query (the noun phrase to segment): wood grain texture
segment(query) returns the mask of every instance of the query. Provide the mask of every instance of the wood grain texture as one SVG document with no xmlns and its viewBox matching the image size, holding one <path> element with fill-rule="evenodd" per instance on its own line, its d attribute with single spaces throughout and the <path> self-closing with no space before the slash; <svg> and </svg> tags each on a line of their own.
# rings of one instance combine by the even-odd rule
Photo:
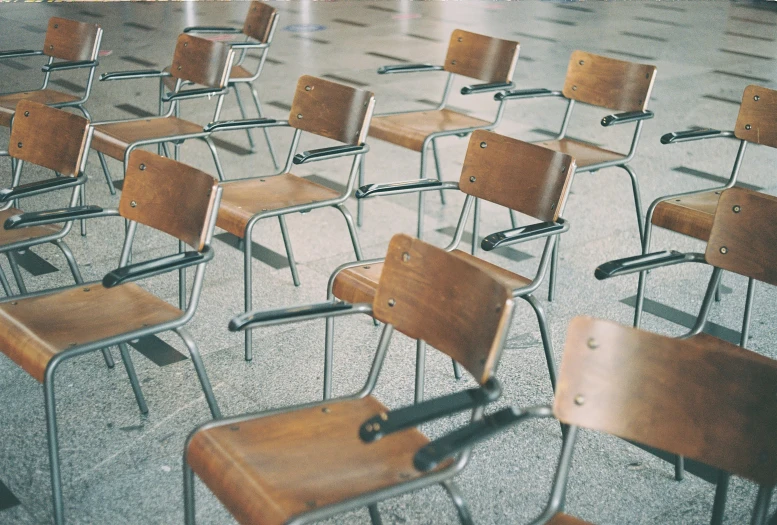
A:
<svg viewBox="0 0 777 525">
<path fill-rule="evenodd" d="M 762 484 L 777 484 L 777 404 L 774 399 L 777 382 L 777 362 L 750 351 L 728 345 L 725 349 L 701 339 L 678 340 L 605 321 L 579 316 L 570 322 L 553 411 L 560 421 L 605 432 L 690 458 Z"/>
<path fill-rule="evenodd" d="M 48 89 L 34 91 L 13 93 L 0 95 L 0 126 L 9 127 L 16 110 L 17 104 L 22 100 L 29 100 L 41 103 L 47 105 L 78 101 L 80 97 L 46 88 Z"/>
<path fill-rule="evenodd" d="M 476 197 L 505 206 L 543 221 L 555 221 L 559 216 L 576 165 L 572 157 L 552 150 L 484 130 L 477 130 L 471 135 L 459 183 L 461 190 Z"/>
<path fill-rule="evenodd" d="M 162 157 L 148 151 L 136 150 L 131 153 L 119 205 L 119 212 L 124 217 L 167 233 L 175 237 L 198 250 L 204 247 L 217 194 L 218 183 L 211 175 L 176 161 Z"/>
<path fill-rule="evenodd" d="M 710 232 L 721 192 L 715 191 L 703 192 L 662 201 L 656 206 L 651 220 L 652 224 L 705 241 L 709 238 Z"/>
<path fill-rule="evenodd" d="M 709 264 L 777 286 L 777 218 L 777 197 L 737 187 L 724 191 L 720 197 L 706 250 L 705 257 Z"/>
<path fill-rule="evenodd" d="M 566 98 L 592 105 L 625 112 L 646 110 L 652 90 L 656 72 L 655 66 L 624 61 L 575 50 L 571 56 L 562 93 Z"/>
<path fill-rule="evenodd" d="M 625 159 L 626 155 L 609 150 L 590 144 L 567 138 L 557 140 L 545 141 L 534 143 L 540 146 L 572 156 L 575 160 L 576 164 L 578 168 L 583 168 L 604 162 L 617 161 L 621 161 Z"/>
<path fill-rule="evenodd" d="M 777 147 L 777 91 L 754 85 L 750 85 L 744 91 L 735 129 L 735 136 L 740 139 L 772 147 Z"/>
<path fill-rule="evenodd" d="M 432 133 L 436 132 L 488 126 L 490 122 L 447 109 L 439 110 L 423 111 L 376 117 L 372 120 L 369 130 L 369 136 L 416 151 L 421 151 L 426 137 Z"/>
<path fill-rule="evenodd" d="M 374 317 L 380 321 L 389 324 L 412 339 L 420 339 L 460 362 L 481 384 L 491 377 L 499 360 L 512 315 L 513 306 L 512 289 L 499 279 L 465 261 L 442 250 L 407 235 L 399 234 L 391 239 L 373 306 Z"/>
<path fill-rule="evenodd" d="M 44 43 L 43 54 L 66 61 L 78 61 L 97 60 L 99 49 L 99 43 L 102 30 L 99 25 L 55 17 L 51 17 L 49 21 Z"/>
<path fill-rule="evenodd" d="M 0 246 L 7 246 L 13 243 L 21 242 L 43 237 L 57 233 L 61 230 L 61 225 L 54 224 L 50 225 L 36 226 L 7 230 L 2 226 L 8 218 L 25 213 L 21 210 L 13 207 L 6 210 L 0 211 Z"/>
<path fill-rule="evenodd" d="M 255 0 L 250 3 L 248 12 L 245 19 L 242 31 L 244 34 L 262 43 L 267 43 L 269 39 L 271 30 L 273 23 L 277 17 L 277 10 L 268 3 Z"/>
<path fill-rule="evenodd" d="M 572 516 L 564 513 L 558 513 L 551 518 L 545 525 L 592 525 L 591 523 Z"/>
<path fill-rule="evenodd" d="M 444 65 L 444 69 L 449 72 L 480 80 L 485 83 L 506 82 L 512 81 L 519 53 L 519 42 L 504 40 L 462 30 L 457 28 L 451 35 Z"/>
<path fill-rule="evenodd" d="M 89 121 L 81 116 L 28 100 L 23 100 L 18 103 L 8 150 L 11 156 L 61 173 L 66 176 L 77 176 L 81 170 L 88 129 Z"/>
<path fill-rule="evenodd" d="M 289 117 L 289 124 L 295 128 L 349 144 L 362 144 L 365 140 L 374 106 L 374 97 L 373 93 L 304 74 L 298 81 Z"/>
<path fill-rule="evenodd" d="M 226 85 L 234 53 L 230 46 L 222 42 L 214 41 L 188 34 L 180 34 L 177 41 L 170 72 L 173 77 L 214 88 L 221 88 Z"/>
<path fill-rule="evenodd" d="M 142 120 L 136 120 L 99 125 L 95 129 L 90 148 L 123 162 L 126 150 L 131 143 L 142 140 L 189 134 L 202 133 L 203 127 L 195 123 L 174 117 L 154 117 Z"/>
</svg>

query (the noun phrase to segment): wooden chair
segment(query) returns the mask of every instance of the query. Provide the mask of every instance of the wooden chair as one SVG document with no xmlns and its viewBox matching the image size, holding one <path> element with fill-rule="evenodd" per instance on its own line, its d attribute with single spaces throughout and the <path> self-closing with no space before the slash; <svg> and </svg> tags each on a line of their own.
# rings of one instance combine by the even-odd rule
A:
<svg viewBox="0 0 777 525">
<path fill-rule="evenodd" d="M 567 108 L 558 134 L 553 140 L 536 142 L 542 146 L 571 155 L 578 161 L 576 173 L 593 172 L 614 166 L 623 169 L 630 176 L 641 242 L 643 237 L 643 230 L 640 193 L 636 174 L 629 164 L 635 155 L 644 120 L 653 118 L 653 113 L 647 109 L 656 73 L 656 67 L 618 60 L 581 51 L 574 51 L 571 56 L 564 85 L 561 91 L 553 91 L 546 89 L 527 89 L 495 94 L 495 99 L 503 101 L 547 97 L 559 97 L 567 100 Z M 637 122 L 628 154 L 623 154 L 565 136 L 576 102 L 622 112 L 603 117 L 600 122 L 605 127 L 620 124 Z M 559 249 L 557 244 L 552 259 L 548 297 L 552 301 L 555 294 L 556 271 Z"/>
<path fill-rule="evenodd" d="M 79 109 L 87 118 L 91 118 L 84 106 L 90 94 L 92 83 L 98 62 L 98 56 L 103 30 L 97 25 L 52 16 L 49 21 L 42 51 L 28 50 L 16 50 L 0 52 L 0 60 L 36 56 L 47 56 L 49 61 L 41 68 L 44 75 L 43 83 L 40 89 L 23 92 L 0 94 L 0 125 L 9 127 L 17 105 L 22 100 L 30 100 L 57 108 L 72 107 Z M 48 88 L 51 73 L 82 68 L 88 68 L 88 77 L 82 93 L 75 95 Z M 55 59 L 61 60 L 55 63 Z"/>
<path fill-rule="evenodd" d="M 443 65 L 420 64 L 385 66 L 378 69 L 378 74 L 392 74 L 437 71 L 447 71 L 448 75 L 441 101 L 435 109 L 424 111 L 404 111 L 379 114 L 372 120 L 369 136 L 421 153 L 419 179 L 425 177 L 428 150 L 431 145 L 434 158 L 437 180 L 443 180 L 436 143 L 437 139 L 450 136 L 465 136 L 477 129 L 493 129 L 499 122 L 503 113 L 504 103 L 500 102 L 495 117 L 490 121 L 470 116 L 446 107 L 456 75 L 479 80 L 485 83 L 461 87 L 461 94 L 466 95 L 485 93 L 509 89 L 514 86 L 512 79 L 519 53 L 519 43 L 486 36 L 458 29 L 451 35 L 446 57 Z M 423 238 L 424 194 L 419 192 L 417 236 Z M 357 212 L 357 223 L 362 226 L 363 206 L 359 201 Z M 363 165 L 359 177 L 359 186 L 365 185 Z M 444 205 L 444 197 L 441 191 L 441 199 Z"/>
<path fill-rule="evenodd" d="M 213 417 L 219 417 L 220 413 L 195 343 L 185 327 L 196 311 L 202 286 L 206 263 L 214 256 L 210 244 L 215 224 L 221 190 L 210 175 L 152 153 L 139 150 L 131 154 L 118 211 L 92 206 L 18 215 L 5 220 L 6 230 L 43 226 L 80 218 L 112 216 L 122 217 L 128 221 L 127 233 L 118 268 L 105 276 L 101 282 L 89 283 L 0 302 L 0 351 L 43 385 L 55 523 L 61 525 L 64 521 L 55 396 L 55 375 L 64 361 L 118 344 L 140 411 L 147 414 L 148 409 L 126 345 L 132 340 L 170 330 L 180 337 L 188 349 Z M 194 250 L 128 265 L 138 223 L 166 233 L 191 246 Z M 196 265 L 189 303 L 179 309 L 140 287 L 135 281 Z"/>
<path fill-rule="evenodd" d="M 460 218 L 452 240 L 445 250 L 505 280 L 513 291 L 513 296 L 527 301 L 537 316 L 551 383 L 555 390 L 555 366 L 553 362 L 552 343 L 543 308 L 533 294 L 542 285 L 552 251 L 559 234 L 567 230 L 569 225 L 561 218 L 576 161 L 569 156 L 485 130 L 477 130 L 471 135 L 459 182 L 441 182 L 435 179 L 363 186 L 357 193 L 357 198 L 363 198 L 442 189 L 462 191 L 466 196 Z M 485 251 L 545 237 L 545 247 L 534 279 L 519 275 L 457 249 L 463 235 L 473 203 L 480 199 L 495 203 L 540 221 L 534 224 L 488 235 L 481 243 Z M 329 308 L 336 310 L 342 302 L 353 303 L 373 302 L 383 268 L 383 259 L 347 263 L 337 268 L 330 278 L 327 293 Z M 324 380 L 324 400 L 331 396 L 334 327 L 334 318 L 328 317 L 326 323 Z M 424 340 L 417 340 L 415 401 L 422 401 L 424 393 L 425 345 Z M 479 235 L 475 227 L 471 251 L 474 255 Z M 454 368 L 457 379 L 460 372 Z"/>
<path fill-rule="evenodd" d="M 201 139 L 209 148 L 220 180 L 224 179 L 223 170 L 215 146 L 210 137 L 211 131 L 201 125 L 175 116 L 181 101 L 216 96 L 214 120 L 218 120 L 227 90 L 228 77 L 234 54 L 234 50 L 229 45 L 182 33 L 178 38 L 173 58 L 173 65 L 171 71 L 154 71 L 148 70 L 117 72 L 102 74 L 99 81 L 112 81 L 133 79 L 170 77 L 176 80 L 173 92 L 163 99 L 171 104 L 167 113 L 159 116 L 97 122 L 93 123 L 95 129 L 92 147 L 98 154 L 111 193 L 116 194 L 105 158 L 105 154 L 122 162 L 126 173 L 130 153 L 136 148 L 151 145 L 162 146 L 166 156 L 170 156 L 165 143 L 179 144 L 188 139 Z M 181 89 L 184 82 L 204 85 L 206 88 Z"/>
<path fill-rule="evenodd" d="M 414 426 L 469 409 L 477 420 L 487 404 L 499 397 L 500 387 L 494 375 L 508 332 L 513 308 L 512 290 L 504 281 L 468 261 L 406 235 L 396 235 L 391 242 L 375 300 L 371 303 L 345 306 L 345 313 L 369 313 L 385 324 L 369 376 L 362 390 L 351 396 L 289 408 L 229 418 L 200 426 L 188 437 L 184 454 L 184 497 L 186 524 L 195 522 L 194 489 L 195 472 L 241 524 L 307 523 L 367 505 L 374 523 L 380 523 L 377 502 L 438 483 L 446 488 L 461 514 L 468 513 L 451 478 L 464 468 L 469 458 L 468 452 L 424 475 L 412 466 L 413 453 L 430 441 Z M 474 377 L 479 387 L 393 412 L 372 396 L 394 329 L 412 338 L 422 339 L 462 364 Z M 232 331 L 278 322 L 274 311 L 241 315 L 229 324 Z"/>
<path fill-rule="evenodd" d="M 373 93 L 307 75 L 299 78 L 288 121 L 261 119 L 215 122 L 205 128 L 212 131 L 289 126 L 295 129 L 285 166 L 280 174 L 248 178 L 221 183 L 224 193 L 218 217 L 218 226 L 241 239 L 244 253 L 244 274 L 245 312 L 252 311 L 252 234 L 257 223 L 263 218 L 278 217 L 295 287 L 300 284 L 284 216 L 293 213 L 303 213 L 325 207 L 333 207 L 340 211 L 346 222 L 357 259 L 361 261 L 362 255 L 353 219 L 345 204 L 353 191 L 358 167 L 369 147 L 364 143 L 374 106 Z M 342 193 L 290 173 L 291 166 L 352 155 L 353 160 L 345 189 Z M 303 131 L 337 141 L 340 145 L 311 150 L 295 155 Z M 252 346 L 251 331 L 247 330 L 245 336 L 245 359 L 252 360 Z"/>
<path fill-rule="evenodd" d="M 454 454 L 518 422 L 535 417 L 555 417 L 569 427 L 562 449 L 548 504 L 532 525 L 587 525 L 591 523 L 564 513 L 566 493 L 573 452 L 579 429 L 587 428 L 692 458 L 757 483 L 759 488 L 752 515 L 751 525 L 764 525 L 772 491 L 777 481 L 777 444 L 773 438 L 777 429 L 777 405 L 773 402 L 777 373 L 777 362 L 744 349 L 723 347 L 705 339 L 678 340 L 593 318 L 577 317 L 570 324 L 560 371 L 559 386 L 553 408 L 537 407 L 527 410 L 504 409 L 430 443 L 414 456 L 415 465 L 425 472 Z"/>
<path fill-rule="evenodd" d="M 752 143 L 777 148 L 777 91 L 758 86 L 750 85 L 744 91 L 734 131 L 724 131 L 707 129 L 670 133 L 663 136 L 660 142 L 667 144 L 715 138 L 731 138 L 739 140 L 739 146 L 730 177 L 724 186 L 709 189 L 665 196 L 655 200 L 649 207 L 646 218 L 643 246 L 643 254 L 649 253 L 652 229 L 653 225 L 664 228 L 704 241 L 708 239 L 719 197 L 723 191 L 736 185 L 747 144 Z M 639 327 L 643 310 L 647 278 L 647 273 L 640 273 L 634 317 L 634 326 Z M 750 278 L 747 289 L 746 310 L 750 309 L 754 293 L 754 282 Z M 719 293 L 715 299 L 720 300 Z"/>
</svg>

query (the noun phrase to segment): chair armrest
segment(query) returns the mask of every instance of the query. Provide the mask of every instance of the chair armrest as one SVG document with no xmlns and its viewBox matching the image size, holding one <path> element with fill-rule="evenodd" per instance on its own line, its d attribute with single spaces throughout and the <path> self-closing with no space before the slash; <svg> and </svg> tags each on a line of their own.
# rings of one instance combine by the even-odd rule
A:
<svg viewBox="0 0 777 525">
<path fill-rule="evenodd" d="M 237 42 L 229 42 L 229 45 L 234 49 L 262 49 L 267 48 L 271 45 L 269 43 L 265 43 L 246 41 L 241 41 Z"/>
<path fill-rule="evenodd" d="M 233 318 L 228 325 L 229 330 L 234 332 L 253 328 L 298 322 L 327 317 L 335 317 L 360 313 L 372 315 L 372 305 L 367 303 L 352 304 L 340 301 L 335 301 L 273 310 L 252 312 L 242 314 Z"/>
<path fill-rule="evenodd" d="M 210 97 L 216 95 L 222 95 L 228 92 L 228 88 L 203 88 L 199 89 L 189 89 L 180 91 L 163 96 L 162 99 L 165 102 L 185 100 L 204 97 L 206 96 Z"/>
<path fill-rule="evenodd" d="M 184 28 L 183 33 L 210 33 L 233 34 L 241 34 L 243 29 L 239 28 L 226 26 L 192 26 Z"/>
<path fill-rule="evenodd" d="M 533 98 L 552 97 L 563 97 L 562 91 L 553 91 L 543 88 L 534 89 L 516 90 L 503 92 L 495 94 L 494 99 L 498 101 L 507 100 L 512 100 Z"/>
<path fill-rule="evenodd" d="M 382 196 L 395 195 L 425 191 L 436 190 L 459 189 L 458 182 L 454 182 L 450 181 L 442 182 L 436 179 L 417 179 L 414 180 L 382 184 L 369 184 L 361 187 L 356 191 L 355 195 L 357 199 L 368 198 L 376 196 Z"/>
<path fill-rule="evenodd" d="M 691 130 L 668 133 L 662 136 L 660 140 L 661 144 L 670 144 L 691 141 L 714 138 L 734 137 L 734 131 L 723 131 L 712 129 L 701 129 L 699 130 Z"/>
<path fill-rule="evenodd" d="M 407 64 L 403 65 L 389 65 L 378 68 L 377 73 L 382 75 L 385 74 L 410 73 L 419 72 L 436 71 L 440 71 L 444 69 L 444 67 L 439 65 L 425 64 Z"/>
<path fill-rule="evenodd" d="M 522 421 L 534 418 L 548 418 L 553 417 L 552 407 L 548 406 L 539 406 L 518 410 L 508 407 L 469 424 L 432 441 L 417 451 L 413 460 L 415 468 L 423 473 L 435 468 L 443 461 L 454 456 L 480 442 L 493 436 Z"/>
<path fill-rule="evenodd" d="M 304 163 L 330 159 L 345 156 L 361 154 L 369 152 L 369 147 L 366 143 L 361 145 L 350 145 L 321 148 L 303 152 L 294 156 L 293 161 L 294 164 L 304 164 Z"/>
<path fill-rule="evenodd" d="M 13 216 L 8 218 L 4 224 L 6 230 L 16 229 L 25 227 L 38 226 L 90 218 L 113 216 L 119 216 L 118 210 L 114 209 L 104 209 L 98 206 L 92 205 L 82 206 L 36 212 L 31 212 Z"/>
<path fill-rule="evenodd" d="M 208 132 L 242 130 L 256 128 L 278 127 L 285 126 L 289 126 L 288 122 L 267 118 L 255 118 L 253 119 L 247 119 L 224 121 L 215 121 L 208 124 L 203 128 L 203 131 Z"/>
<path fill-rule="evenodd" d="M 60 177 L 19 185 L 13 188 L 7 188 L 0 190 L 0 203 L 4 203 L 14 199 L 36 195 L 48 192 L 57 189 L 61 189 L 68 188 L 82 184 L 87 180 L 85 176 L 77 177 Z"/>
<path fill-rule="evenodd" d="M 124 283 L 136 281 L 196 265 L 209 261 L 214 258 L 214 250 L 207 245 L 201 252 L 193 251 L 188 251 L 141 262 L 118 268 L 110 272 L 103 277 L 102 283 L 105 288 L 110 288 Z"/>
<path fill-rule="evenodd" d="M 514 87 L 514 82 L 497 82 L 495 83 L 488 83 L 466 86 L 462 87 L 460 91 L 462 95 L 477 94 L 496 91 L 501 91 L 508 90 Z"/>
<path fill-rule="evenodd" d="M 97 67 L 100 63 L 97 61 L 70 61 L 68 62 L 62 62 L 47 64 L 41 67 L 41 71 L 44 72 L 60 71 L 76 69 L 80 68 L 93 67 Z"/>
<path fill-rule="evenodd" d="M 601 125 L 606 127 L 608 126 L 639 121 L 643 120 L 652 119 L 654 116 L 654 112 L 645 110 L 646 111 L 636 111 L 613 114 L 603 117 L 601 121 Z"/>
<path fill-rule="evenodd" d="M 360 439 L 367 444 L 378 440 L 389 434 L 419 425 L 446 416 L 451 415 L 480 406 L 484 406 L 498 399 L 501 395 L 502 389 L 498 381 L 492 377 L 482 386 L 424 401 L 417 404 L 378 414 L 365 421 L 360 427 L 359 432 Z"/>
<path fill-rule="evenodd" d="M 494 233 L 485 237 L 481 243 L 481 248 L 486 251 L 490 251 L 497 248 L 561 233 L 569 230 L 569 223 L 560 218 L 557 222 L 544 222 Z"/>
<path fill-rule="evenodd" d="M 0 52 L 0 60 L 5 59 L 18 58 L 23 57 L 34 56 L 38 56 L 43 55 L 43 52 L 39 50 L 9 50 Z"/>
<path fill-rule="evenodd" d="M 595 269 L 595 279 L 602 280 L 633 273 L 640 272 L 687 262 L 696 262 L 705 263 L 706 261 L 703 253 L 683 253 L 675 251 L 664 251 L 629 257 L 611 261 L 602 264 Z"/>
<path fill-rule="evenodd" d="M 152 70 L 136 70 L 132 71 L 124 71 L 104 73 L 98 78 L 101 81 L 124 80 L 133 79 L 167 77 L 171 76 L 170 72 L 166 71 Z"/>
</svg>

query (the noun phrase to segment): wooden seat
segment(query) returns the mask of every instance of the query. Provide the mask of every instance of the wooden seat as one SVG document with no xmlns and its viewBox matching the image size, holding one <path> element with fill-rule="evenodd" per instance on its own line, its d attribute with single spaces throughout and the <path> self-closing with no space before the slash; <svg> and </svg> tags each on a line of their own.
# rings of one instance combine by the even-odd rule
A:
<svg viewBox="0 0 777 525">
<path fill-rule="evenodd" d="M 42 90 L 5 94 L 0 96 L 0 125 L 8 127 L 15 112 L 18 102 L 22 100 L 28 100 L 47 105 L 78 101 L 80 97 L 47 88 Z"/>
<path fill-rule="evenodd" d="M 218 218 L 217 226 L 226 230 L 242 238 L 245 233 L 245 228 L 252 217 L 264 211 L 270 211 L 305 204 L 311 204 L 341 197 L 341 193 L 324 186 L 289 173 L 285 173 L 280 175 L 254 179 L 223 183 L 223 196 Z"/>
<path fill-rule="evenodd" d="M 490 122 L 447 109 L 433 111 L 424 111 L 384 116 L 377 116 L 373 118 L 369 131 L 369 136 L 395 144 L 416 151 L 421 151 L 423 143 L 427 136 L 436 132 L 488 126 Z"/>
<path fill-rule="evenodd" d="M 721 191 L 710 191 L 670 199 L 659 202 L 656 206 L 651 220 L 652 224 L 661 227 L 705 241 L 709 238 L 710 232 Z"/>
<path fill-rule="evenodd" d="M 161 138 L 174 135 L 202 133 L 203 129 L 201 125 L 174 117 L 166 117 L 164 118 L 151 118 L 140 121 L 131 121 L 97 125 L 94 132 L 92 143 L 92 148 L 116 159 L 123 161 L 125 152 L 131 143 L 141 140 Z"/>
<path fill-rule="evenodd" d="M 566 138 L 558 140 L 538 142 L 537 144 L 550 149 L 567 154 L 575 158 L 578 168 L 583 168 L 604 162 L 617 161 L 625 160 L 626 156 L 622 154 L 587 143 Z"/>
<path fill-rule="evenodd" d="M 17 229 L 6 230 L 2 226 L 8 218 L 16 215 L 23 214 L 22 210 L 15 208 L 0 211 L 0 246 L 4 246 L 10 244 L 40 238 L 57 233 L 62 229 L 57 225 L 46 225 Z"/>
</svg>

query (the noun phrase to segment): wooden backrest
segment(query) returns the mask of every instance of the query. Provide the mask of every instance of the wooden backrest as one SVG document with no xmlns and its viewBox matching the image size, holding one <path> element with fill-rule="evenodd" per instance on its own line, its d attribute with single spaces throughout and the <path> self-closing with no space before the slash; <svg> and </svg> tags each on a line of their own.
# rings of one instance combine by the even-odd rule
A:
<svg viewBox="0 0 777 525">
<path fill-rule="evenodd" d="M 348 144 L 359 144 L 365 141 L 374 106 L 374 97 L 373 93 L 304 74 L 298 81 L 289 117 L 289 123 L 292 127 L 339 141 Z"/>
<path fill-rule="evenodd" d="M 182 34 L 178 37 L 170 73 L 173 77 L 210 87 L 219 88 L 226 85 L 231 67 L 233 52 L 230 46 L 222 42 L 214 41 L 188 34 Z"/>
<path fill-rule="evenodd" d="M 555 221 L 558 217 L 575 169 L 575 161 L 571 156 L 484 130 L 477 130 L 471 135 L 459 183 L 461 190 L 466 193 L 504 206 L 544 221 Z"/>
<path fill-rule="evenodd" d="M 569 64 L 564 86 L 562 92 L 565 97 L 588 104 L 624 112 L 646 110 L 656 74 L 656 66 L 618 60 L 577 50 L 573 52 Z"/>
<path fill-rule="evenodd" d="M 740 139 L 772 147 L 777 147 L 777 91 L 754 85 L 749 85 L 744 91 L 735 129 L 735 136 Z"/>
<path fill-rule="evenodd" d="M 76 61 L 97 60 L 102 30 L 99 25 L 55 17 L 51 17 L 49 21 L 44 43 L 43 54 L 66 61 Z"/>
<path fill-rule="evenodd" d="M 219 184 L 211 175 L 176 161 L 143 150 L 134 150 L 130 156 L 119 205 L 119 213 L 126 218 L 168 233 L 198 250 L 204 248 Z"/>
<path fill-rule="evenodd" d="M 65 176 L 76 176 L 81 172 L 85 146 L 88 134 L 89 121 L 81 116 L 28 100 L 20 100 L 17 105 L 10 137 L 9 153 L 12 157 L 56 171 Z"/>
<path fill-rule="evenodd" d="M 444 65 L 444 69 L 449 72 L 481 80 L 486 83 L 503 82 L 511 82 L 519 54 L 519 43 L 515 41 L 504 40 L 462 30 L 457 29 L 452 32 Z"/>
<path fill-rule="evenodd" d="M 560 421 L 605 432 L 693 459 L 762 484 L 777 484 L 777 402 L 775 395 L 777 384 L 777 362 L 742 348 L 721 348 L 709 345 L 709 338 L 679 340 L 597 319 L 578 317 L 573 319 L 569 327 L 554 405 L 554 413 Z"/>
<path fill-rule="evenodd" d="M 720 197 L 705 254 L 706 261 L 717 267 L 777 286 L 777 201 L 776 197 L 741 188 L 736 187 L 724 191 Z"/>
<path fill-rule="evenodd" d="M 277 17 L 277 10 L 264 2 L 255 0 L 251 2 L 244 24 L 242 31 L 244 34 L 260 42 L 264 43 L 268 42 L 273 24 Z"/>
<path fill-rule="evenodd" d="M 384 323 L 392 324 L 397 330 L 414 339 L 421 339 L 458 361 L 482 384 L 494 373 L 507 335 L 514 305 L 511 288 L 488 273 L 441 249 L 404 234 L 399 234 L 392 237 L 373 304 L 374 317 Z"/>
</svg>

